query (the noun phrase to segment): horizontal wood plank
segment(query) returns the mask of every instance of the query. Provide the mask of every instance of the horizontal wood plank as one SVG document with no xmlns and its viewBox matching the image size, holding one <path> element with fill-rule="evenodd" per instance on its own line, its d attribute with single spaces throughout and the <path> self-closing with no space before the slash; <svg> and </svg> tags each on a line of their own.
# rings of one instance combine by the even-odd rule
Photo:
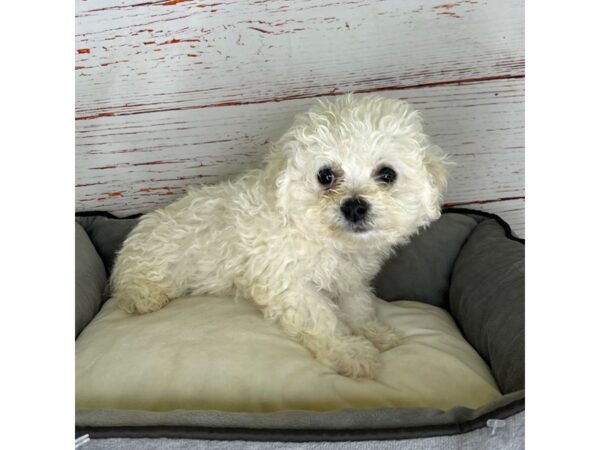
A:
<svg viewBox="0 0 600 450">
<path fill-rule="evenodd" d="M 278 138 L 290 123 L 295 114 L 306 109 L 314 100 L 300 99 L 281 102 L 192 110 L 161 112 L 115 117 L 103 117 L 93 121 L 78 121 L 76 128 L 77 156 L 77 211 L 103 210 L 122 215 L 145 212 L 172 201 L 184 192 L 185 187 L 192 184 L 217 182 L 260 164 L 269 141 Z M 451 155 L 454 162 L 446 203 L 468 203 L 524 196 L 524 79 L 509 79 L 385 92 L 386 96 L 409 100 L 423 113 L 427 131 L 435 142 Z"/>
<path fill-rule="evenodd" d="M 110 116 L 278 101 L 355 91 L 369 91 L 441 84 L 462 80 L 505 78 L 524 75 L 523 0 L 492 2 L 480 0 L 459 0 L 448 3 L 418 0 L 289 1 L 281 0 L 162 1 L 138 2 L 131 0 L 90 0 L 76 2 L 76 84 L 77 94 L 76 117 L 81 120 L 98 120 Z"/>
<path fill-rule="evenodd" d="M 510 225 L 514 235 L 518 237 L 525 238 L 525 197 L 515 199 L 492 201 L 482 201 L 474 203 L 470 203 L 456 205 L 456 207 L 466 208 L 483 211 L 499 215 L 504 220 Z"/>
</svg>

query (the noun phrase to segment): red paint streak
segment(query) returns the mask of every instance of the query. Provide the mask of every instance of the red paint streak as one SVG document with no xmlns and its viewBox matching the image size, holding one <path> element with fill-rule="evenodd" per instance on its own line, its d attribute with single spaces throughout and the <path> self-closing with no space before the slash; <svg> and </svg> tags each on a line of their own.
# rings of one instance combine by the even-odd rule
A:
<svg viewBox="0 0 600 450">
<path fill-rule="evenodd" d="M 77 49 L 78 54 L 88 54 L 90 53 L 90 49 L 87 48 Z"/>
<path fill-rule="evenodd" d="M 157 112 L 190 110 L 217 107 L 236 106 L 256 104 L 261 104 L 311 98 L 337 96 L 352 92 L 359 94 L 387 91 L 437 87 L 477 83 L 498 80 L 524 79 L 525 75 L 521 74 L 517 75 L 505 74 L 494 76 L 480 77 L 458 80 L 450 80 L 435 82 L 415 84 L 386 86 L 377 88 L 369 88 L 360 90 L 342 91 L 338 91 L 334 89 L 327 92 L 315 93 L 308 94 L 300 93 L 286 96 L 263 99 L 243 101 L 232 101 L 201 105 L 175 108 L 168 108 L 152 110 L 112 113 L 109 115 L 122 116 L 133 115 Z M 99 116 L 86 116 L 75 119 L 78 120 L 92 119 Z M 210 69 L 212 66 L 206 66 L 205 69 Z"/>
<path fill-rule="evenodd" d="M 159 5 L 164 6 L 177 5 L 175 4 L 191 1 L 189 0 L 170 0 L 160 3 L 159 4 Z"/>
<path fill-rule="evenodd" d="M 523 196 L 517 196 L 515 197 L 504 197 L 496 199 L 482 200 L 477 200 L 460 202 L 448 203 L 444 204 L 443 207 L 452 207 L 468 205 L 473 204 L 485 204 L 499 202 L 503 201 L 518 200 L 523 200 L 526 198 Z"/>
<path fill-rule="evenodd" d="M 258 31 L 262 33 L 269 34 L 273 34 L 273 32 L 264 30 L 265 29 L 262 29 L 254 27 L 249 27 L 247 28 L 252 29 Z"/>
<path fill-rule="evenodd" d="M 174 186 L 163 186 L 165 187 L 147 188 L 143 188 L 138 190 L 138 192 L 144 192 L 149 193 L 153 191 L 165 190 L 169 191 L 173 189 L 179 189 L 178 187 Z"/>
<path fill-rule="evenodd" d="M 161 45 L 174 44 L 184 42 L 200 42 L 200 40 L 198 39 L 178 39 L 174 38 L 170 40 L 163 42 L 157 45 Z"/>
<path fill-rule="evenodd" d="M 114 197 L 123 197 L 123 196 L 122 192 L 112 192 L 107 194 L 109 195 L 107 196 Z"/>
<path fill-rule="evenodd" d="M 109 117 L 114 116 L 114 113 L 110 112 L 104 112 L 89 116 L 84 116 L 76 118 L 75 120 L 85 120 L 94 119 L 102 117 Z"/>
<path fill-rule="evenodd" d="M 441 4 L 433 7 L 433 9 L 450 9 L 460 5 L 460 3 L 450 3 L 448 4 Z"/>
</svg>

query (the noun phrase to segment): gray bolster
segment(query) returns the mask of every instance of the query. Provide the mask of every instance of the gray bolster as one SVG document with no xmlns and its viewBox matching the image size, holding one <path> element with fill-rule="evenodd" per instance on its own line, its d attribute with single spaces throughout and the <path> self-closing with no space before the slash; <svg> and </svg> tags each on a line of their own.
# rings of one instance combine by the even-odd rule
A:
<svg viewBox="0 0 600 450">
<path fill-rule="evenodd" d="M 119 219 L 100 216 L 77 217 L 77 221 L 83 226 L 103 261 L 106 269 L 106 273 L 110 274 L 117 253 L 120 249 L 127 236 L 139 221 L 139 219 Z"/>
<path fill-rule="evenodd" d="M 102 293 L 107 279 L 104 265 L 94 246 L 90 240 L 87 234 L 80 224 L 76 222 L 75 225 L 75 275 L 76 279 L 75 294 L 75 336 L 77 337 L 92 319 L 98 311 L 102 302 Z"/>
<path fill-rule="evenodd" d="M 503 394 L 524 389 L 524 245 L 506 237 L 504 229 L 495 220 L 489 219 L 479 224 L 474 230 L 457 258 L 452 275 L 449 294 L 450 310 L 469 342 L 489 364 Z"/>
<path fill-rule="evenodd" d="M 446 213 L 438 220 L 412 238 L 409 244 L 397 248 L 394 255 L 385 263 L 373 283 L 378 297 L 387 301 L 402 300 L 410 300 L 419 301 L 443 308 L 448 309 L 448 296 L 451 273 L 457 257 L 465 241 L 478 223 L 474 218 L 462 214 Z"/>
</svg>

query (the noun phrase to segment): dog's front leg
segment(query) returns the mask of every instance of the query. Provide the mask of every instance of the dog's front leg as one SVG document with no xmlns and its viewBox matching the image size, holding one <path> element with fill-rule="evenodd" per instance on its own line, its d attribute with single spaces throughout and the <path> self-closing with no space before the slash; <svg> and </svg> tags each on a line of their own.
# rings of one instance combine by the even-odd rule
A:
<svg viewBox="0 0 600 450">
<path fill-rule="evenodd" d="M 373 293 L 369 289 L 362 286 L 355 286 L 351 289 L 344 289 L 340 294 L 339 302 L 341 315 L 354 333 L 364 336 L 374 344 L 381 352 L 397 346 L 401 343 L 403 337 L 397 330 L 378 319 L 375 312 L 374 302 L 376 299 Z"/>
<path fill-rule="evenodd" d="M 309 349 L 316 359 L 325 365 L 332 368 L 341 375 L 357 378 L 362 377 L 372 378 L 379 364 L 379 352 L 370 341 L 360 336 L 352 335 L 352 331 L 339 317 L 336 313 L 337 307 L 325 294 L 315 289 L 302 287 L 294 289 L 288 289 L 282 294 L 259 303 L 262 307 L 266 318 L 277 320 L 288 335 L 299 340 Z"/>
</svg>

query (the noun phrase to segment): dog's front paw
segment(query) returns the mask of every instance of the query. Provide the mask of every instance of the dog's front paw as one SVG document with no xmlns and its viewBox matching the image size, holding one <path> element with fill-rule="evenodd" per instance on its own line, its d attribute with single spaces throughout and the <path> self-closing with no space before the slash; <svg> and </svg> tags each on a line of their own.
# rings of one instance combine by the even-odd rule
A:
<svg viewBox="0 0 600 450">
<path fill-rule="evenodd" d="M 364 336 L 368 339 L 381 351 L 385 351 L 395 347 L 401 344 L 404 338 L 397 330 L 386 324 L 377 320 L 365 324 L 361 331 Z"/>
<path fill-rule="evenodd" d="M 350 336 L 337 342 L 326 351 L 317 353 L 316 358 L 324 364 L 332 368 L 341 375 L 353 378 L 374 378 L 376 371 L 380 365 L 379 356 L 379 351 L 375 348 L 371 342 L 361 337 L 354 336 Z"/>
</svg>

